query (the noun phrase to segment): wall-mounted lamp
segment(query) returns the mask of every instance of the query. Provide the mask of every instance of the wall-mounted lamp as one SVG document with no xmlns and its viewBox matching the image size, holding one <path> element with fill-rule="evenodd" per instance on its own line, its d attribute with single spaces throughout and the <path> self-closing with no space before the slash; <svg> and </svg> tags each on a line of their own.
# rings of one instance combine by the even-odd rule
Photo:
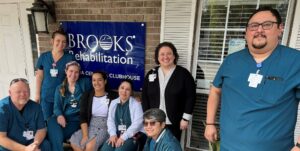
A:
<svg viewBox="0 0 300 151">
<path fill-rule="evenodd" d="M 32 18 L 34 25 L 36 34 L 37 33 L 49 33 L 48 28 L 48 12 L 53 19 L 55 23 L 56 20 L 54 3 L 53 1 L 49 2 L 46 2 L 42 0 L 35 0 L 35 2 L 31 4 L 34 6 L 30 8 L 25 9 L 32 12 Z"/>
</svg>

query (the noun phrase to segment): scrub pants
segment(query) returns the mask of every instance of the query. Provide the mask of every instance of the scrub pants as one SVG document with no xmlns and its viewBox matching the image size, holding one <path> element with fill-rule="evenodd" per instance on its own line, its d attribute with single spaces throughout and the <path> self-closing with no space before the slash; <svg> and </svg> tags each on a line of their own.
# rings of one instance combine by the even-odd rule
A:
<svg viewBox="0 0 300 151">
<path fill-rule="evenodd" d="M 117 148 L 113 147 L 106 142 L 103 145 L 100 151 L 136 151 L 138 146 L 136 142 L 134 142 L 133 138 L 130 138 L 126 140 L 123 145 Z"/>
<path fill-rule="evenodd" d="M 66 127 L 64 128 L 60 126 L 57 122 L 57 117 L 55 116 L 53 116 L 49 119 L 48 124 L 48 138 L 52 146 L 52 150 L 55 151 L 63 151 L 63 142 L 67 140 L 71 137 L 73 133 L 80 129 L 80 122 L 78 121 L 67 121 Z"/>
<path fill-rule="evenodd" d="M 44 99 L 41 100 L 41 105 L 44 117 L 44 120 L 47 121 L 49 117 L 50 118 L 53 114 L 53 110 L 54 104 L 53 102 L 49 102 Z"/>
</svg>

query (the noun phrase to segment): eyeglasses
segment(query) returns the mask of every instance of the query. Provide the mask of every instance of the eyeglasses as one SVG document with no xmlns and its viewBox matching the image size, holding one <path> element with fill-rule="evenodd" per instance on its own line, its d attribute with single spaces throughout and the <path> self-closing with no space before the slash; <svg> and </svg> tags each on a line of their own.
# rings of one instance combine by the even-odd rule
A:
<svg viewBox="0 0 300 151">
<path fill-rule="evenodd" d="M 157 121 L 150 121 L 148 122 L 144 121 L 143 123 L 144 127 L 145 127 L 149 126 L 147 125 L 154 126 Z"/>
<path fill-rule="evenodd" d="M 13 84 L 18 82 L 21 81 L 27 84 L 29 84 L 28 80 L 27 80 L 23 78 L 15 78 L 17 79 L 13 79 L 10 83 L 10 86 Z"/>
<path fill-rule="evenodd" d="M 276 23 L 276 24 L 279 22 L 267 21 L 266 21 L 262 23 L 252 23 L 247 25 L 247 27 L 250 31 L 254 31 L 258 30 L 259 26 L 261 25 L 263 30 L 269 30 L 274 26 L 272 25 Z"/>
</svg>

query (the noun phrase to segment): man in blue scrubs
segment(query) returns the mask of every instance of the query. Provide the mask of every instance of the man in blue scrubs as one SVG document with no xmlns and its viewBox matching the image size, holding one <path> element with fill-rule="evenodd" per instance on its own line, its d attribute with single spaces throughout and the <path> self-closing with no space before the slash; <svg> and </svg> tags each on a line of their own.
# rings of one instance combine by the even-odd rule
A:
<svg viewBox="0 0 300 151">
<path fill-rule="evenodd" d="M 279 44 L 279 40 L 282 34 L 283 28 L 281 18 L 278 11 L 269 7 L 257 9 L 250 17 L 247 24 L 245 37 L 247 42 L 247 48 L 227 56 L 220 68 L 214 80 L 210 92 L 207 104 L 207 114 L 205 136 L 208 141 L 213 142 L 217 140 L 217 131 L 215 125 L 217 108 L 221 102 L 220 129 L 221 151 L 265 151 L 269 150 L 276 151 L 281 151 L 300 150 L 298 143 L 294 146 L 294 131 L 297 117 L 298 103 L 300 96 L 300 51 Z"/>
<path fill-rule="evenodd" d="M 0 101 L 0 151 L 15 150 L 38 151 L 38 150 L 47 151 L 51 151 L 50 144 L 48 141 L 44 139 L 46 134 L 46 129 L 41 108 L 39 104 L 29 99 L 30 91 L 28 83 L 26 79 L 13 79 L 10 85 L 9 92 L 9 96 L 1 100 Z"/>
</svg>

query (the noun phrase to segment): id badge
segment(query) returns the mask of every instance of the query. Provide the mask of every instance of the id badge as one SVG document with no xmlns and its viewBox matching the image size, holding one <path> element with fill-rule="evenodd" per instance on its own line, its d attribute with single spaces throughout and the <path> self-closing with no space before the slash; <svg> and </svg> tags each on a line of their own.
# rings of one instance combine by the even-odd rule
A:
<svg viewBox="0 0 300 151">
<path fill-rule="evenodd" d="M 250 73 L 249 78 L 248 76 L 249 87 L 257 88 L 258 84 L 260 84 L 263 78 L 263 76 L 257 73 L 255 75 L 254 73 Z"/>
<path fill-rule="evenodd" d="M 27 138 L 25 139 L 28 140 L 32 140 L 34 137 L 34 132 L 32 131 L 26 130 L 28 131 L 24 131 L 23 133 L 23 137 Z"/>
<path fill-rule="evenodd" d="M 72 100 L 70 101 L 70 105 L 72 108 L 76 108 L 78 103 L 77 102 L 76 100 Z"/>
<path fill-rule="evenodd" d="M 57 77 L 58 71 L 58 69 L 55 69 L 54 68 L 50 69 L 51 78 L 52 77 Z"/>
<path fill-rule="evenodd" d="M 150 74 L 149 77 L 149 82 L 153 82 L 156 78 L 156 74 Z"/>
<path fill-rule="evenodd" d="M 118 130 L 121 131 L 126 131 L 126 125 L 118 125 Z"/>
</svg>

